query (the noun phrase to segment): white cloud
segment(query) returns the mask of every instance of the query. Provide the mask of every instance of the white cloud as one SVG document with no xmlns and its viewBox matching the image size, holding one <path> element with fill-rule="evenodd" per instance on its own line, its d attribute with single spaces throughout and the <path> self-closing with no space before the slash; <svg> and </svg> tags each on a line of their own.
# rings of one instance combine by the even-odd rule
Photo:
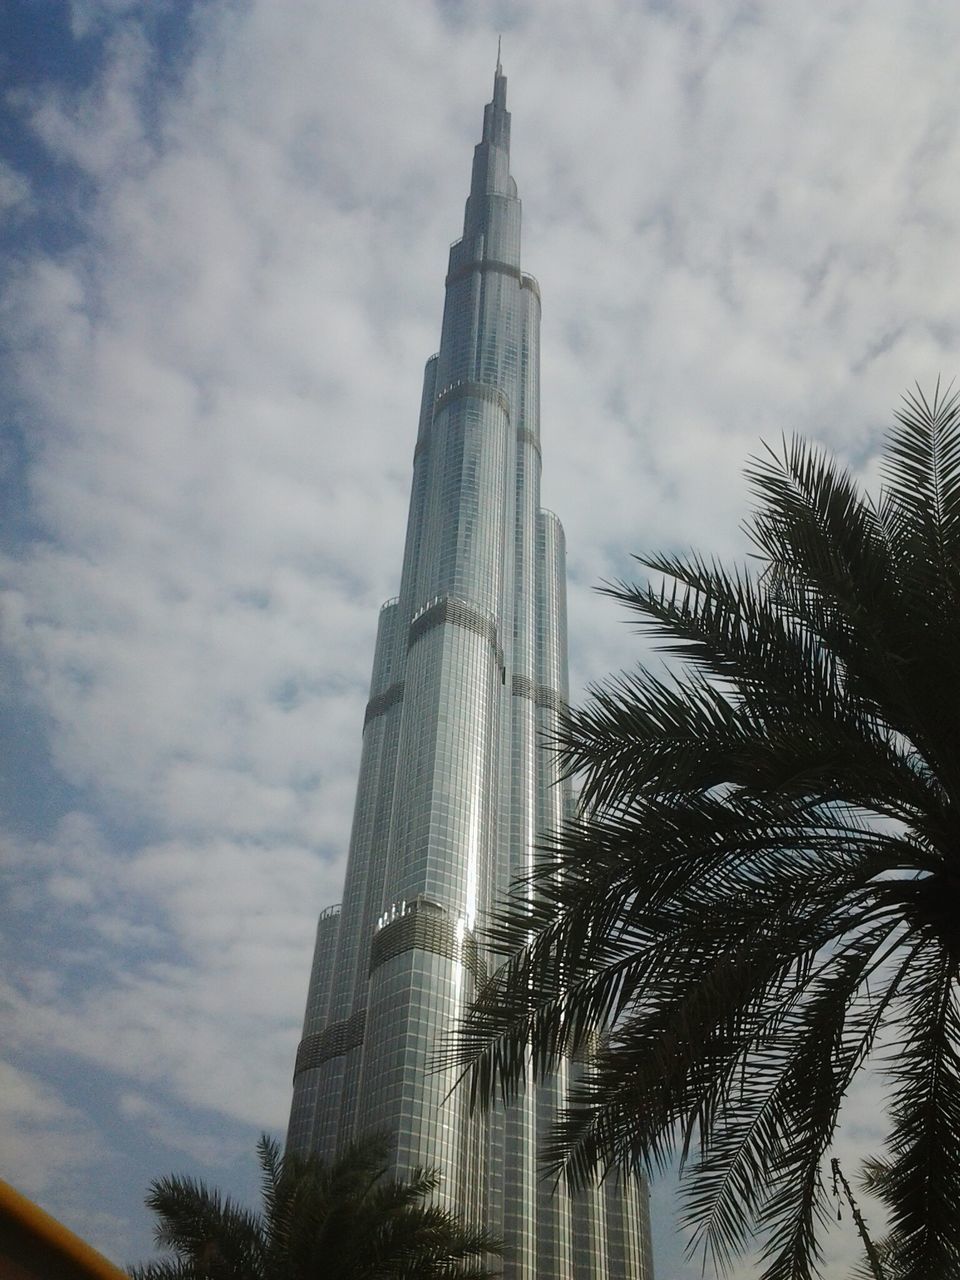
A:
<svg viewBox="0 0 960 1280">
<path fill-rule="evenodd" d="M 76 164 L 94 177 L 108 179 L 117 167 L 132 166 L 147 160 L 139 97 L 151 54 L 145 35 L 135 21 L 128 21 L 116 29 L 109 42 L 110 48 L 105 70 L 90 92 L 66 94 L 50 83 L 33 94 L 18 93 L 13 101 L 28 118 L 32 129 L 54 158 Z"/>
<path fill-rule="evenodd" d="M 26 177 L 4 161 L 0 161 L 0 214 L 4 219 L 21 218 L 33 210 L 34 206 L 31 184 Z"/>
<path fill-rule="evenodd" d="M 170 1109 L 158 1106 L 156 1102 L 135 1091 L 121 1094 L 118 1105 L 120 1114 L 173 1151 L 185 1153 L 197 1165 L 209 1167 L 221 1167 L 239 1154 L 236 1144 L 225 1142 L 221 1136 L 208 1132 L 198 1132 L 196 1128 L 172 1115 Z"/>
<path fill-rule="evenodd" d="M 70 1054 L 103 1069 L 162 1087 L 193 1106 L 210 1108 L 249 1124 L 283 1125 L 289 1101 L 290 1066 L 297 1036 L 291 1012 L 304 1000 L 307 973 L 304 967 L 319 906 L 336 895 L 343 867 L 337 862 L 324 873 L 308 850 L 276 843 L 242 844 L 223 839 L 204 843 L 166 841 L 121 858 L 111 851 L 87 815 L 73 813 L 62 824 L 55 843 L 20 849 L 20 874 L 34 892 L 22 900 L 24 909 L 52 911 L 54 920 L 38 924 L 21 957 L 12 953 L 1 991 L 8 1045 L 15 1050 Z M 240 1051 L 255 1042 L 257 1053 Z"/>
<path fill-rule="evenodd" d="M 89 1125 L 80 1111 L 66 1104 L 56 1092 L 41 1081 L 7 1063 L 0 1062 L 0 1109 L 3 1119 L 5 1157 L 9 1160 L 9 1167 L 17 1171 L 18 1184 L 29 1194 L 39 1194 L 63 1171 L 81 1165 L 91 1157 Z"/>
</svg>

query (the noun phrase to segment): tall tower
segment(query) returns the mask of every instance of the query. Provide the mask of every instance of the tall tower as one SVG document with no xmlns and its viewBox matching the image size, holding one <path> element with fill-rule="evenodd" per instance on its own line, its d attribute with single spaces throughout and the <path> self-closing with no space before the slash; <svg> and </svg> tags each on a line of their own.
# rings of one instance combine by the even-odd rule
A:
<svg viewBox="0 0 960 1280">
<path fill-rule="evenodd" d="M 357 1133 L 379 1128 L 397 1135 L 397 1167 L 439 1166 L 449 1202 L 502 1235 L 508 1246 L 503 1272 L 516 1280 L 650 1280 L 645 1191 L 607 1184 L 574 1200 L 538 1179 L 536 1143 L 565 1094 L 567 1067 L 504 1111 L 472 1117 L 452 1072 L 435 1071 L 435 1054 L 485 977 L 487 960 L 477 932 L 514 879 L 531 869 L 537 840 L 570 814 L 570 795 L 543 743 L 567 697 L 565 541 L 558 519 L 540 507 L 539 368 L 540 289 L 520 267 L 520 203 L 509 167 L 510 117 L 499 56 L 492 100 L 485 108 L 482 139 L 476 147 L 462 238 L 450 248 L 440 349 L 426 364 L 400 592 L 381 609 L 342 908 L 321 913 L 302 1041 L 297 1056 L 288 1147 L 328 1156 Z"/>
</svg>

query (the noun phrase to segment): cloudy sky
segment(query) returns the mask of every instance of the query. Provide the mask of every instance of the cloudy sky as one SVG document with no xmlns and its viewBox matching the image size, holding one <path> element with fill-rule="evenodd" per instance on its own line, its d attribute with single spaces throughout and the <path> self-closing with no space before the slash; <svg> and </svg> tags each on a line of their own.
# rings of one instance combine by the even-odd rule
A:
<svg viewBox="0 0 960 1280">
<path fill-rule="evenodd" d="M 868 478 L 901 390 L 956 374 L 960 135 L 954 61 L 960 9 L 930 0 L 828 0 L 801 6 L 713 0 L 544 0 L 464 4 L 449 0 L 7 0 L 1 20 L 0 221 L 5 378 L 0 403 L 3 743 L 0 776 L 6 917 L 0 964 L 0 1172 L 120 1261 L 145 1257 L 151 1242 L 142 1197 L 150 1177 L 182 1168 L 244 1193 L 252 1189 L 255 1135 L 284 1128 L 317 911 L 339 897 L 377 607 L 396 590 L 423 360 L 437 347 L 447 246 L 457 235 L 501 30 L 514 130 L 513 167 L 524 202 L 525 265 L 542 283 L 544 499 L 567 527 L 574 687 L 636 660 L 636 641 L 592 585 L 629 570 L 631 551 L 694 546 L 729 557 L 742 553 L 743 464 L 761 441 L 797 429 L 831 446 Z M 659 1280 L 699 1274 L 672 1233 L 669 1185 L 655 1195 Z M 848 1142 L 869 1151 L 876 1101 L 866 1096 L 850 1117 Z M 832 1257 L 852 1254 L 848 1222 L 831 1245 Z"/>
</svg>

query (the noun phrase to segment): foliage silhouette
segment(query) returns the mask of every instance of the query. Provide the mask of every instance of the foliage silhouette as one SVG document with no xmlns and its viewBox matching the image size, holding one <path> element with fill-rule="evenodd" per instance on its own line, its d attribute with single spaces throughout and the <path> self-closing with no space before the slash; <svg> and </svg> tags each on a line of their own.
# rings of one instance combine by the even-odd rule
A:
<svg viewBox="0 0 960 1280">
<path fill-rule="evenodd" d="M 439 1174 L 418 1168 L 407 1181 L 387 1178 L 391 1143 L 379 1134 L 355 1143 L 330 1163 L 281 1154 L 278 1144 L 264 1135 L 257 1146 L 262 1173 L 262 1212 L 245 1209 L 194 1179 L 175 1176 L 156 1180 L 145 1201 L 157 1215 L 156 1246 L 175 1256 L 131 1269 L 132 1280 L 321 1280 L 484 1280 L 497 1274 L 485 1265 L 485 1257 L 500 1252 L 499 1243 L 486 1231 L 464 1225 L 456 1214 L 429 1200 L 439 1185 Z"/>
<path fill-rule="evenodd" d="M 604 588 L 633 612 L 675 662 L 663 677 L 641 670 L 607 679 L 564 721 L 557 744 L 564 770 L 582 776 L 581 815 L 550 840 L 532 880 L 517 887 L 491 935 L 504 960 L 463 1025 L 450 1057 L 465 1068 L 475 1102 L 486 1105 L 521 1089 L 527 1063 L 542 1074 L 601 1035 L 602 1047 L 574 1092 L 545 1152 L 551 1168 L 579 1184 L 598 1168 L 659 1169 L 679 1148 L 690 1246 L 722 1266 L 760 1232 L 765 1280 L 804 1280 L 816 1272 L 819 1227 L 828 1213 L 826 1171 L 843 1098 L 882 1035 L 888 1107 L 884 1192 L 892 1230 L 884 1254 L 897 1280 L 935 1280 L 960 1274 L 960 555 L 960 406 L 938 387 L 931 400 L 919 390 L 905 398 L 885 451 L 881 495 L 874 501 L 824 452 L 796 438 L 754 460 L 747 473 L 758 505 L 746 526 L 759 567 L 729 569 L 714 560 L 665 554 L 639 560 L 655 581 Z"/>
</svg>

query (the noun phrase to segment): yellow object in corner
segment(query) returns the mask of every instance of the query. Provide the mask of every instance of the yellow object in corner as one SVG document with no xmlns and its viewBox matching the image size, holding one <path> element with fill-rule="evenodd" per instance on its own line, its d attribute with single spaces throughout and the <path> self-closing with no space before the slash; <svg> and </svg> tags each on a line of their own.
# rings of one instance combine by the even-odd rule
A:
<svg viewBox="0 0 960 1280">
<path fill-rule="evenodd" d="M 128 1275 L 79 1237 L 4 1181 L 0 1179 L 0 1275 L 5 1280 L 129 1280 Z"/>
</svg>

